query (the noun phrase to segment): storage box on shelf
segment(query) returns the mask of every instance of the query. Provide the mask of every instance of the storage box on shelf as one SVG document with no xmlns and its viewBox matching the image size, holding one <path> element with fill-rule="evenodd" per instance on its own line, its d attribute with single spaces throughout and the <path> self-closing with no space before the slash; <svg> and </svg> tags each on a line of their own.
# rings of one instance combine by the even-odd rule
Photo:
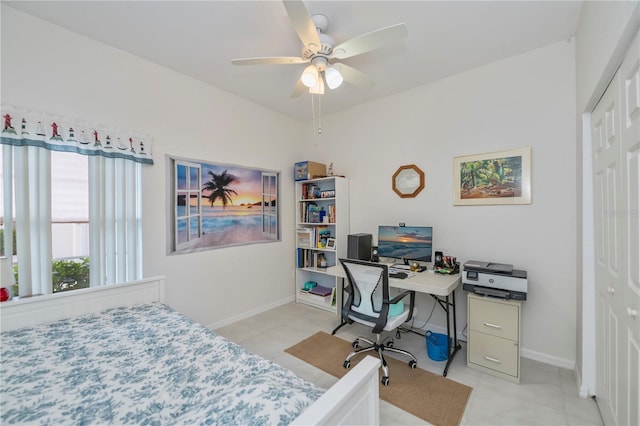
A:
<svg viewBox="0 0 640 426">
<path fill-rule="evenodd" d="M 341 295 L 334 291 L 330 297 L 316 297 L 305 290 L 305 283 L 312 282 L 320 286 L 336 289 L 338 278 L 327 275 L 325 271 L 326 267 L 335 266 L 341 257 L 346 257 L 347 251 L 347 236 L 349 232 L 349 183 L 346 178 L 333 176 L 296 182 L 296 276 L 295 280 L 296 290 L 296 301 L 318 307 L 338 314 L 341 303 Z"/>
</svg>

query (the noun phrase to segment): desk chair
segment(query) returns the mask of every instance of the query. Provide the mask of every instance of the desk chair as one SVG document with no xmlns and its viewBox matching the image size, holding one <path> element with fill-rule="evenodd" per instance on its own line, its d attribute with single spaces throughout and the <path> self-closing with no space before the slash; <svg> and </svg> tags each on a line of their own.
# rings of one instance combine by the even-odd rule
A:
<svg viewBox="0 0 640 426">
<path fill-rule="evenodd" d="M 350 259 L 339 259 L 348 277 L 347 294 L 347 300 L 342 309 L 342 319 L 344 323 L 351 323 L 356 322 L 372 327 L 372 331 L 376 336 L 376 343 L 363 337 L 356 338 L 352 344 L 354 351 L 347 356 L 343 364 L 344 368 L 349 368 L 351 359 L 357 354 L 368 351 L 376 351 L 380 357 L 383 374 L 381 382 L 386 387 L 389 383 L 389 377 L 388 366 L 384 356 L 384 350 L 405 355 L 410 358 L 409 367 L 415 369 L 417 365 L 417 360 L 410 352 L 393 347 L 393 342 L 385 344 L 382 338 L 382 331 L 393 331 L 412 317 L 415 298 L 415 291 L 405 291 L 397 296 L 390 300 L 388 270 L 387 265 L 376 263 Z M 408 308 L 402 301 L 407 295 L 410 299 Z M 370 346 L 359 348 L 361 341 Z"/>
</svg>

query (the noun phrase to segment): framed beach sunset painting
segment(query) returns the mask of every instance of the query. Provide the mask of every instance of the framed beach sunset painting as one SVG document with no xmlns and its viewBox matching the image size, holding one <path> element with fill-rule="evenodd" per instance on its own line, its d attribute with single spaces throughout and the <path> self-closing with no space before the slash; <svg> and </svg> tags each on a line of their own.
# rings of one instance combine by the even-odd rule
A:
<svg viewBox="0 0 640 426">
<path fill-rule="evenodd" d="M 279 172 L 228 164 L 223 164 L 169 157 L 168 165 L 171 177 L 170 191 L 171 215 L 168 248 L 170 253 L 181 253 L 239 245 L 279 241 L 280 235 L 279 227 L 278 184 Z"/>
<path fill-rule="evenodd" d="M 454 205 L 520 204 L 531 204 L 531 147 L 524 147 L 505 151 L 455 157 L 453 164 L 453 197 Z"/>
</svg>

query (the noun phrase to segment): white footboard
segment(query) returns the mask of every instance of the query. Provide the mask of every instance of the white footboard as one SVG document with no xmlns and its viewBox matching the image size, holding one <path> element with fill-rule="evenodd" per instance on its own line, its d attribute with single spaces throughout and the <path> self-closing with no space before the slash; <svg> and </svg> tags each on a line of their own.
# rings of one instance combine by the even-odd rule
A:
<svg viewBox="0 0 640 426">
<path fill-rule="evenodd" d="M 380 364 L 380 360 L 371 356 L 367 356 L 299 416 L 292 424 L 299 425 L 379 425 L 379 380 L 378 371 Z"/>
<path fill-rule="evenodd" d="M 27 327 L 92 313 L 96 313 L 116 307 L 155 302 L 164 302 L 164 277 L 154 277 L 127 283 L 111 285 L 100 287 L 74 290 L 67 292 L 23 298 L 17 298 L 0 304 L 1 331 L 8 331 L 23 327 Z"/>
</svg>

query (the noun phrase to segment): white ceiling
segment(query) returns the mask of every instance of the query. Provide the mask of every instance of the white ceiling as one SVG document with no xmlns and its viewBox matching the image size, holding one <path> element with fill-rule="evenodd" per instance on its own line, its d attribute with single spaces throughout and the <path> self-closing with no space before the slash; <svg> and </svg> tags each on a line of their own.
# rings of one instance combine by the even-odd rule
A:
<svg viewBox="0 0 640 426">
<path fill-rule="evenodd" d="M 300 56 L 302 45 L 292 27 L 281 1 L 3 1 L 4 4 L 192 77 L 300 120 L 311 120 L 311 95 L 306 93 L 300 98 L 289 97 L 306 64 L 233 66 L 230 59 L 260 56 Z M 367 74 L 377 83 L 372 89 L 366 90 L 347 84 L 322 96 L 322 113 L 326 115 L 418 86 L 498 60 L 566 39 L 575 34 L 582 1 L 306 1 L 310 14 L 321 13 L 329 18 L 328 33 L 338 44 L 359 35 L 397 23 L 406 23 L 410 35 L 400 43 L 343 60 L 347 64 Z"/>
</svg>

